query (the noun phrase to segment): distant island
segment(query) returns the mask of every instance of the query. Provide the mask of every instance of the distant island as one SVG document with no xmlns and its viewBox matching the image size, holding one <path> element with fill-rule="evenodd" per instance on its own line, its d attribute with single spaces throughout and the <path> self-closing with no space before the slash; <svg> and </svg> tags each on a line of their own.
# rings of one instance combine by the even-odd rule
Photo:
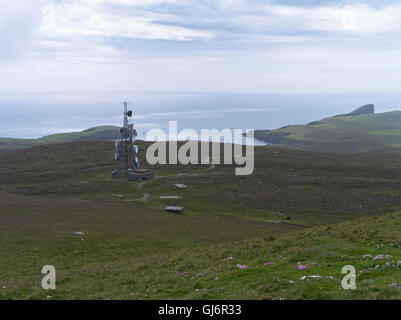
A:
<svg viewBox="0 0 401 320">
<path fill-rule="evenodd" d="M 255 130 L 254 135 L 256 139 L 272 144 L 276 147 L 281 147 L 300 150 L 312 151 L 335 152 L 401 152 L 401 111 L 395 111 L 383 113 L 375 113 L 375 108 L 373 104 L 367 104 L 347 114 L 342 114 L 309 123 L 305 125 L 290 125 L 274 130 Z"/>
</svg>

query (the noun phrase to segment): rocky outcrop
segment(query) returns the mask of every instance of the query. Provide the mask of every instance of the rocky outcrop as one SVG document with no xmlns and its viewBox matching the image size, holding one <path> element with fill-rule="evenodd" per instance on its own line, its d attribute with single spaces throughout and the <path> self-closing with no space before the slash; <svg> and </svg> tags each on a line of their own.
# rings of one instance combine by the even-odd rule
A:
<svg viewBox="0 0 401 320">
<path fill-rule="evenodd" d="M 343 114 L 335 116 L 336 117 L 337 117 L 356 116 L 368 114 L 374 114 L 375 112 L 375 108 L 373 104 L 369 104 L 362 106 L 352 112 L 347 114 Z"/>
</svg>

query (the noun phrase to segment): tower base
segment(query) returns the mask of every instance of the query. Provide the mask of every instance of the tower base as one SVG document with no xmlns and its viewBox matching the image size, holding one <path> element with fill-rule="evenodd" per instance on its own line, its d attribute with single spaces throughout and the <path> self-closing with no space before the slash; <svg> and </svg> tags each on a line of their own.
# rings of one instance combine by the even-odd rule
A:
<svg viewBox="0 0 401 320">
<path fill-rule="evenodd" d="M 140 182 L 154 179 L 154 174 L 150 169 L 140 168 L 141 169 L 137 169 L 131 170 L 132 169 L 127 170 L 126 175 L 127 179 L 130 181 L 136 182 Z"/>
<path fill-rule="evenodd" d="M 112 178 L 118 178 L 120 174 L 119 170 L 117 169 L 116 169 L 112 171 Z"/>
</svg>

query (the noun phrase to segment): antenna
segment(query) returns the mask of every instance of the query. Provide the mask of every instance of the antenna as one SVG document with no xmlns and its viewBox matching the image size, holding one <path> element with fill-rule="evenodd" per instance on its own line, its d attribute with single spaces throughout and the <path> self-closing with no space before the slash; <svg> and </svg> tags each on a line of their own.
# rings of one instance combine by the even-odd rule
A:
<svg viewBox="0 0 401 320">
<path fill-rule="evenodd" d="M 134 123 L 131 119 L 133 115 L 133 111 L 128 109 L 128 102 L 125 100 L 120 103 L 124 105 L 124 110 L 123 125 L 119 129 L 119 140 L 116 141 L 115 148 L 115 158 L 119 163 L 118 168 L 113 171 L 113 177 L 117 177 L 123 172 L 127 173 L 130 170 L 132 170 L 138 167 L 138 161 L 136 161 L 136 154 L 134 151 L 138 151 L 138 147 L 134 145 L 135 139 L 137 135 L 137 131 L 134 127 Z"/>
<path fill-rule="evenodd" d="M 123 171 L 129 181 L 141 182 L 144 180 L 149 180 L 154 178 L 154 175 L 152 171 L 148 169 L 140 168 L 140 164 L 138 158 L 139 150 L 138 146 L 134 144 L 137 133 L 132 120 L 133 115 L 133 111 L 128 109 L 128 103 L 126 99 L 120 103 L 124 105 L 124 111 L 123 126 L 118 129 L 119 139 L 115 141 L 115 160 L 118 161 L 118 168 L 112 171 L 112 178 L 118 178 Z"/>
</svg>

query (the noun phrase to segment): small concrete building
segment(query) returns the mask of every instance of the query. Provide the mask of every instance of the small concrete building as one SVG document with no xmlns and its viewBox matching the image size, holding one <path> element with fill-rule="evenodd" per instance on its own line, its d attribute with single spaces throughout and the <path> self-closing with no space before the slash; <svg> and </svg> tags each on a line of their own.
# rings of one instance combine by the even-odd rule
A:
<svg viewBox="0 0 401 320">
<path fill-rule="evenodd" d="M 177 214 L 181 214 L 181 216 L 184 212 L 184 207 L 169 206 L 165 208 L 165 211 L 171 213 Z"/>
<path fill-rule="evenodd" d="M 154 173 L 149 169 L 136 169 L 132 170 L 128 170 L 126 174 L 128 180 L 131 181 L 137 182 L 141 182 L 145 180 L 150 180 L 154 178 Z"/>
</svg>

